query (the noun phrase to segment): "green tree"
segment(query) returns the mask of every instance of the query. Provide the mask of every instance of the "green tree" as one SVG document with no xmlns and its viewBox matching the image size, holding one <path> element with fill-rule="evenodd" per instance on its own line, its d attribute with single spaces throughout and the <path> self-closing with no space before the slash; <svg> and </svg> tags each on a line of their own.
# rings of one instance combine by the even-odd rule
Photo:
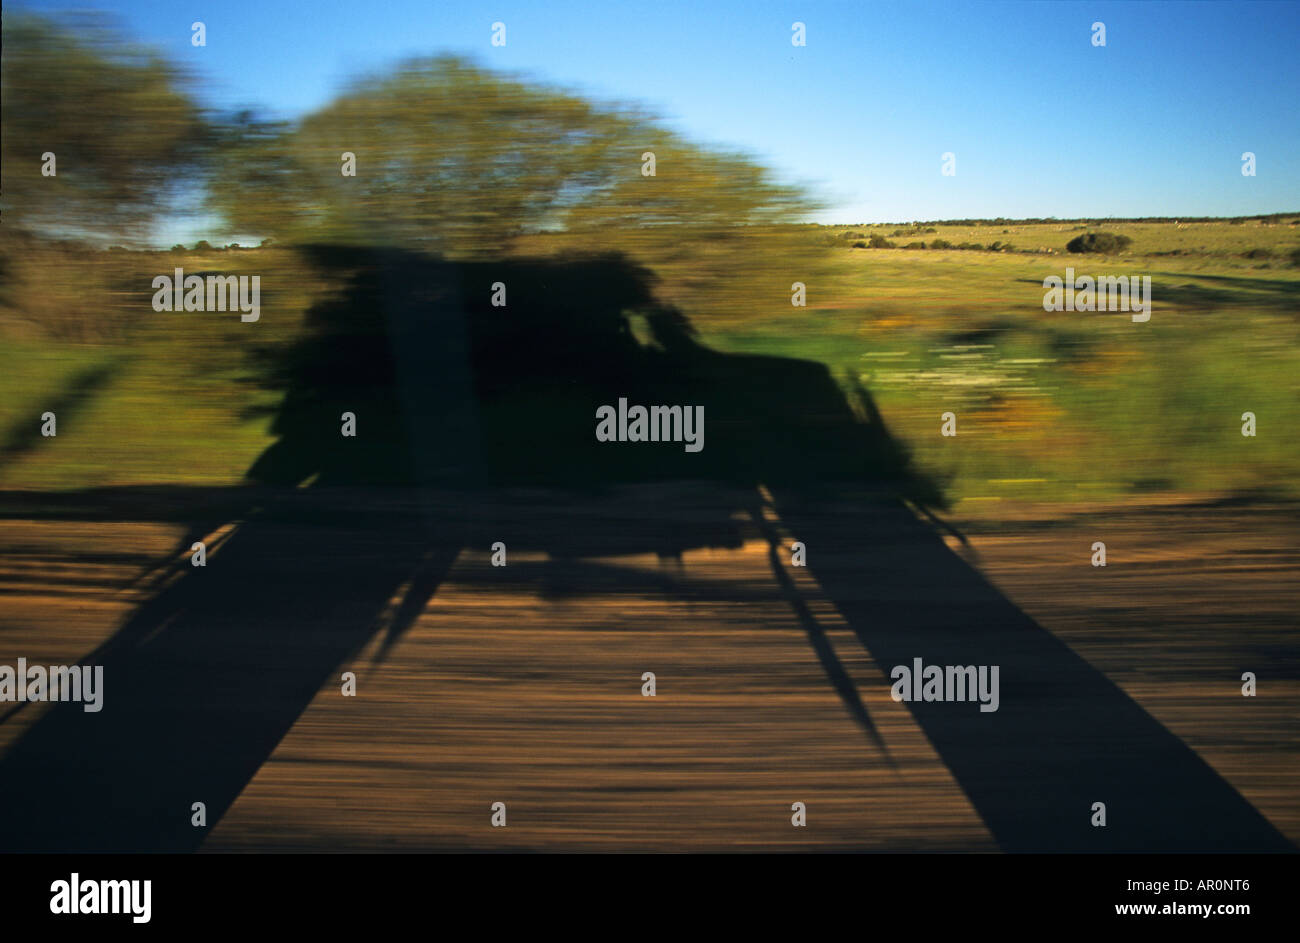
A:
<svg viewBox="0 0 1300 943">
<path fill-rule="evenodd" d="M 463 256 L 500 253 L 529 233 L 559 230 L 592 235 L 620 233 L 622 242 L 666 241 L 665 228 L 691 227 L 699 234 L 725 235 L 743 225 L 789 223 L 810 209 L 802 193 L 774 183 L 765 170 L 742 156 L 709 150 L 688 144 L 633 107 L 597 105 L 569 93 L 492 74 L 453 56 L 407 62 L 388 76 L 363 80 L 329 105 L 292 125 L 259 123 L 246 116 L 232 134 L 212 192 L 213 202 L 235 231 L 274 236 L 277 242 L 334 241 L 389 244 Z M 343 176 L 343 154 L 355 154 L 356 176 Z M 655 176 L 643 175 L 646 152 L 654 153 Z"/>
<path fill-rule="evenodd" d="M 1131 238 L 1125 235 L 1106 232 L 1090 232 L 1070 240 L 1067 246 L 1067 250 L 1072 253 L 1094 253 L 1109 254 L 1121 252 L 1131 244 Z"/>
<path fill-rule="evenodd" d="M 4 15 L 4 63 L 0 72 L 3 100 L 0 195 L 5 225 L 61 235 L 95 235 L 130 242 L 142 236 L 145 225 L 182 172 L 199 162 L 210 135 L 202 114 L 186 90 L 186 79 L 156 54 L 125 41 L 95 18 L 56 22 L 27 14 Z M 42 175 L 45 153 L 53 154 L 55 175 Z"/>
</svg>

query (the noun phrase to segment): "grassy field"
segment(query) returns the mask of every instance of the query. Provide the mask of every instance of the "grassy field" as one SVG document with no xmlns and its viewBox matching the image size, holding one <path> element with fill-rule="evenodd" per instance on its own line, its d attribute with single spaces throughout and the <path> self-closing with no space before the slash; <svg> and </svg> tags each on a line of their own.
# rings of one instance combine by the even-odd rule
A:
<svg viewBox="0 0 1300 943">
<path fill-rule="evenodd" d="M 939 238 L 988 243 L 1004 228 L 1017 230 L 1011 237 L 1055 250 L 1050 253 L 843 248 L 856 232 L 893 232 L 889 227 L 843 229 L 828 281 L 809 285 L 808 308 L 719 331 L 715 343 L 726 349 L 817 358 L 870 389 L 893 432 L 911 446 L 924 467 L 948 481 L 954 498 L 1062 498 L 1152 490 L 1292 493 L 1298 451 L 1284 431 L 1300 420 L 1300 353 L 1296 343 L 1300 298 L 1300 270 L 1284 262 L 1245 259 L 1248 248 L 1272 244 L 1276 253 L 1300 240 L 1295 227 L 1218 224 L 1107 226 L 1133 236 L 1133 250 L 1118 256 L 1068 255 L 1063 245 L 1084 227 L 1041 225 L 969 228 L 937 227 Z M 1127 313 L 1043 312 L 1043 277 L 1064 274 L 1069 265 L 1079 274 L 1152 276 L 1152 320 L 1135 324 Z M 940 437 L 940 415 L 948 410 L 958 414 L 958 437 Z M 1242 412 L 1255 412 L 1260 429 L 1254 438 L 1241 436 Z"/>
<path fill-rule="evenodd" d="M 942 481 L 952 501 L 1063 500 L 1163 491 L 1294 496 L 1300 485 L 1300 454 L 1289 432 L 1300 423 L 1300 272 L 1288 256 L 1300 243 L 1300 220 L 1284 217 L 1272 221 L 1048 223 L 815 227 L 806 233 L 826 251 L 773 267 L 751 288 L 722 295 L 688 291 L 690 260 L 666 274 L 663 292 L 684 310 L 705 343 L 723 351 L 820 360 L 845 384 L 860 383 L 873 395 L 892 434 L 910 448 L 922 469 Z M 305 310 L 331 288 L 304 273 L 290 249 L 223 252 L 58 254 L 10 251 L 10 273 L 0 317 L 0 489 L 53 489 L 144 483 L 222 484 L 235 482 L 271 441 L 268 416 L 277 398 L 256 383 L 255 351 L 274 353 L 299 333 Z M 262 275 L 262 319 L 252 326 L 228 314 L 152 312 L 150 278 L 175 267 Z M 1081 275 L 1149 275 L 1152 280 L 1152 320 L 1134 324 L 1127 313 L 1044 312 L 1042 278 L 1064 274 L 1068 265 Z M 1065 244 L 1081 233 L 1100 229 L 1131 236 L 1130 249 L 1113 256 L 1067 254 Z M 959 244 L 1011 244 L 1012 251 L 900 247 L 939 239 Z M 48 409 L 59 415 L 59 437 L 42 438 L 39 417 Z M 788 285 L 807 283 L 807 307 L 791 307 Z M 940 436 L 941 413 L 957 414 L 957 437 Z M 1257 436 L 1242 436 L 1242 413 L 1257 416 Z M 900 248 L 854 248 L 877 234 Z M 93 288 L 73 290 L 83 270 Z M 550 249 L 542 238 L 529 251 Z"/>
</svg>

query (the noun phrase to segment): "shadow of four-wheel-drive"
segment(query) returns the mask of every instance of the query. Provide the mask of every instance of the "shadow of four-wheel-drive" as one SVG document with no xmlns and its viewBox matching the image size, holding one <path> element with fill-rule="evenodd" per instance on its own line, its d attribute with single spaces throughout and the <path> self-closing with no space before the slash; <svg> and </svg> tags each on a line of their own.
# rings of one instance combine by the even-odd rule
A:
<svg viewBox="0 0 1300 943">
<path fill-rule="evenodd" d="M 305 254 L 321 271 L 346 276 L 344 289 L 312 309 L 300 342 L 263 363 L 262 376 L 283 395 L 271 428 L 277 439 L 249 469 L 245 504 L 236 512 L 197 508 L 180 550 L 229 521 L 237 525 L 201 569 L 173 556 L 151 598 L 86 662 L 104 665 L 105 708 L 95 715 L 72 703 L 54 704 L 0 760 L 0 848 L 10 851 L 195 850 L 316 695 L 378 634 L 390 649 L 438 591 L 461 550 L 500 540 L 562 560 L 651 551 L 670 558 L 696 547 L 738 547 L 744 526 L 769 541 L 772 569 L 843 706 L 879 745 L 863 700 L 783 569 L 788 553 L 765 512 L 808 547 L 808 568 L 887 677 L 895 665 L 1000 666 L 1000 709 L 983 713 L 969 703 L 913 701 L 911 712 L 1003 849 L 1019 851 L 1197 851 L 1290 849 L 1285 839 L 1216 772 L 1112 683 L 1023 613 L 945 544 L 931 512 L 944 509 L 940 489 L 914 468 L 864 390 L 810 361 L 719 353 L 701 344 L 684 314 L 656 300 L 652 275 L 618 255 L 463 263 L 395 251 L 317 246 Z M 690 452 L 682 441 L 600 441 L 597 410 L 620 402 L 704 409 L 703 448 Z M 691 512 L 658 515 L 643 505 L 664 481 L 692 491 Z M 547 514 L 548 495 L 561 495 L 580 515 Z M 1093 802 L 1109 807 L 1108 827 L 1091 826 Z M 206 803 L 207 827 L 190 824 L 194 801 Z M 347 412 L 356 435 L 342 435 Z"/>
</svg>

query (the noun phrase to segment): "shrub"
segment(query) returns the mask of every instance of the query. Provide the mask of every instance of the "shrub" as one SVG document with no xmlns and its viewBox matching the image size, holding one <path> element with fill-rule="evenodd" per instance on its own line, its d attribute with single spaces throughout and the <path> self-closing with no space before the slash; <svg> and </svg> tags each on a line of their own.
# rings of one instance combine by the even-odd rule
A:
<svg viewBox="0 0 1300 943">
<path fill-rule="evenodd" d="M 867 243 L 859 240 L 853 243 L 853 248 L 867 248 Z"/>
<path fill-rule="evenodd" d="M 1072 253 L 1099 253 L 1106 254 L 1120 252 L 1127 248 L 1131 243 L 1131 238 L 1125 235 L 1102 232 L 1084 234 L 1073 239 L 1067 244 L 1067 250 Z"/>
<path fill-rule="evenodd" d="M 983 251 L 984 246 L 980 244 L 971 242 L 960 243 L 956 248 L 960 250 Z"/>
<path fill-rule="evenodd" d="M 903 248 L 906 249 L 926 249 L 926 243 L 919 241 L 915 241 L 905 245 Z"/>
<path fill-rule="evenodd" d="M 213 248 L 209 242 L 205 240 L 199 240 L 194 247 L 194 251 L 211 251 Z"/>
<path fill-rule="evenodd" d="M 1300 268 L 1300 248 L 1296 248 L 1290 252 L 1289 256 L 1291 264 Z"/>
<path fill-rule="evenodd" d="M 946 240 L 940 238 L 932 240 L 928 246 L 932 249 L 947 249 L 952 248 L 952 244 Z"/>
<path fill-rule="evenodd" d="M 1244 257 L 1248 259 L 1268 259 L 1273 257 L 1272 251 L 1267 248 L 1256 248 L 1244 253 Z"/>
<path fill-rule="evenodd" d="M 878 234 L 872 234 L 870 238 L 870 248 L 894 248 L 895 244 Z"/>
</svg>

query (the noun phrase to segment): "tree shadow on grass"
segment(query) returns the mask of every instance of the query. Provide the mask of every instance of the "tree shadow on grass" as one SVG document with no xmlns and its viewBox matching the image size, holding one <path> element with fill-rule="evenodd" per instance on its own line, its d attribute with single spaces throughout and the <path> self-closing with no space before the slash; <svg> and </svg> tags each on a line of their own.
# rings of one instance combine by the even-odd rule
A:
<svg viewBox="0 0 1300 943">
<path fill-rule="evenodd" d="M 62 424 L 65 433 L 69 431 L 70 420 L 101 391 L 109 386 L 123 368 L 125 358 L 119 358 L 111 362 L 88 367 L 76 373 L 59 393 L 45 405 L 42 414 L 46 411 L 54 413 L 56 422 Z M 26 416 L 8 432 L 0 446 L 0 466 L 12 462 L 47 441 L 42 432 L 43 422 L 37 421 L 37 415 Z"/>
</svg>

